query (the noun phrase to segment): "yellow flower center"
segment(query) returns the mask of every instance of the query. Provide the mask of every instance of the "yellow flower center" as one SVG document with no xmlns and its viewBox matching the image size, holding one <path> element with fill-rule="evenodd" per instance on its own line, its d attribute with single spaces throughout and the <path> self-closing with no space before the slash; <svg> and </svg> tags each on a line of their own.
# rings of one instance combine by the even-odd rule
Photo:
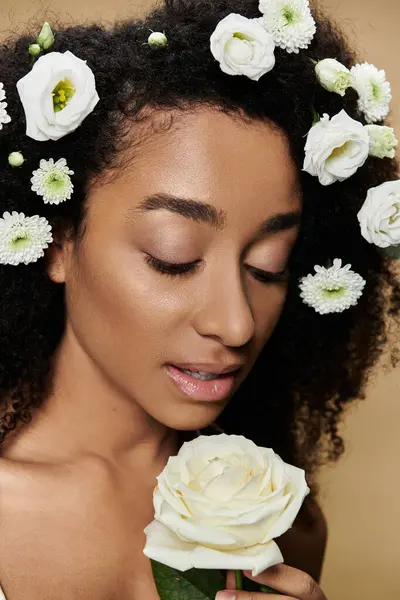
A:
<svg viewBox="0 0 400 600">
<path fill-rule="evenodd" d="M 59 81 L 53 91 L 53 100 L 54 112 L 59 112 L 65 108 L 68 103 L 74 95 L 76 91 L 71 80 L 66 78 Z"/>
<path fill-rule="evenodd" d="M 327 160 L 333 160 L 342 156 L 346 153 L 351 143 L 352 142 L 348 141 L 341 146 L 335 148 L 330 155 Z"/>
</svg>

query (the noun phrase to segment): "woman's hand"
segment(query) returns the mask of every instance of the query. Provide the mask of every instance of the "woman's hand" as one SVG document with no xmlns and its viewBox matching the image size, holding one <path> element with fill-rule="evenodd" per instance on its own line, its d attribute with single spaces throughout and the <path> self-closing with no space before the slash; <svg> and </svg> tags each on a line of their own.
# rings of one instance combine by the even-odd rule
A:
<svg viewBox="0 0 400 600">
<path fill-rule="evenodd" d="M 235 574 L 233 570 L 228 572 L 226 581 L 227 589 L 217 594 L 216 600 L 324 600 L 328 600 L 319 586 L 310 576 L 303 572 L 286 565 L 278 565 L 261 573 L 256 577 L 252 577 L 250 572 L 244 570 L 244 575 L 250 579 L 258 583 L 272 588 L 278 592 L 277 594 L 268 594 L 261 592 L 256 592 L 240 591 L 235 589 Z"/>
</svg>

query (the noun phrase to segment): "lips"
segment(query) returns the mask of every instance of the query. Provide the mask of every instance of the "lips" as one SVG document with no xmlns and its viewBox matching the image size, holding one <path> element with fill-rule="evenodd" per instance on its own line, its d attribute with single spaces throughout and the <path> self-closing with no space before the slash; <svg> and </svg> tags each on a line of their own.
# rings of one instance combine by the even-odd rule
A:
<svg viewBox="0 0 400 600">
<path fill-rule="evenodd" d="M 165 369 L 169 377 L 182 394 L 190 398 L 199 401 L 220 401 L 228 397 L 233 390 L 236 380 L 236 375 L 238 371 L 237 365 L 233 366 L 225 367 L 214 365 L 196 364 L 165 365 Z M 181 369 L 215 375 L 215 378 L 203 380 L 188 373 Z M 234 372 L 231 371 L 234 367 Z"/>
<path fill-rule="evenodd" d="M 219 375 L 237 372 L 243 365 L 243 363 L 232 363 L 229 365 L 217 364 L 213 363 L 176 363 L 172 365 L 180 369 L 195 372 L 201 372 Z"/>
</svg>

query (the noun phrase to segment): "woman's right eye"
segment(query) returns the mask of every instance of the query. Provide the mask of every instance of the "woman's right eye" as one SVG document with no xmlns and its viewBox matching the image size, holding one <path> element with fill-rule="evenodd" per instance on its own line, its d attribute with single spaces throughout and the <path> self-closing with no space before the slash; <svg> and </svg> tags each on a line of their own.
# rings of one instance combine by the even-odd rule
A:
<svg viewBox="0 0 400 600">
<path fill-rule="evenodd" d="M 200 260 L 195 261 L 187 263 L 173 263 L 162 261 L 148 254 L 145 255 L 145 260 L 152 268 L 161 273 L 172 276 L 176 276 L 188 274 L 193 272 L 199 264 Z"/>
</svg>

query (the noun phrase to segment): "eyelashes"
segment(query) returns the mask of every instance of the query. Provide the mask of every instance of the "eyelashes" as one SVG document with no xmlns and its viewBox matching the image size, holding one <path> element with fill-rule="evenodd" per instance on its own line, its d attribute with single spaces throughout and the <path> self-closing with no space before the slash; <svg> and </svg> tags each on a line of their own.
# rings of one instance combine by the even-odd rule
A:
<svg viewBox="0 0 400 600">
<path fill-rule="evenodd" d="M 194 272 L 199 265 L 201 261 L 196 261 L 188 263 L 171 263 L 162 261 L 148 254 L 145 255 L 145 260 L 152 268 L 161 273 L 169 275 L 174 276 L 184 275 L 189 273 Z"/>
<path fill-rule="evenodd" d="M 199 260 L 188 263 L 171 263 L 162 261 L 148 254 L 145 254 L 145 261 L 155 270 L 160 273 L 174 277 L 182 276 L 195 272 L 199 266 L 201 261 Z M 268 272 L 255 267 L 247 266 L 247 268 L 252 274 L 256 280 L 265 284 L 287 282 L 289 279 L 289 268 L 279 273 Z"/>
</svg>

